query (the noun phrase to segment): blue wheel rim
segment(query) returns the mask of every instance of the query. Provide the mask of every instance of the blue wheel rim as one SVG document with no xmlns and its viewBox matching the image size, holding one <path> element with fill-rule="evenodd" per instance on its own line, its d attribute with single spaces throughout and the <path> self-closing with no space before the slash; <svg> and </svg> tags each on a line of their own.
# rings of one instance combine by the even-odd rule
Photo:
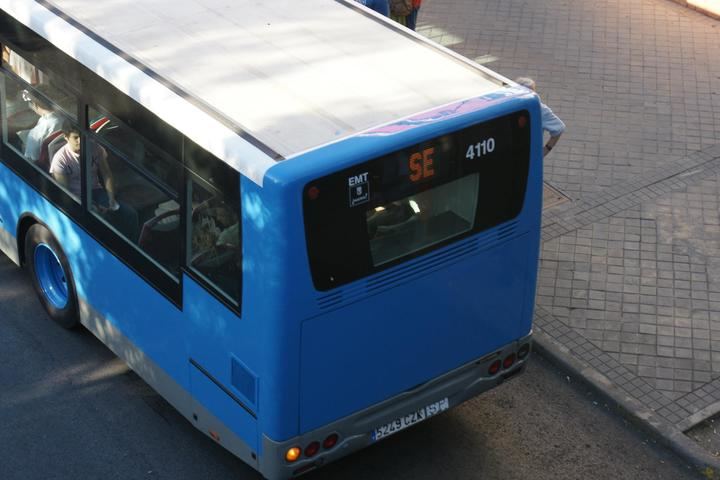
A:
<svg viewBox="0 0 720 480">
<path fill-rule="evenodd" d="M 50 246 L 44 244 L 40 244 L 36 246 L 34 254 L 34 261 L 36 277 L 43 293 L 46 298 L 55 308 L 62 309 L 67 305 L 69 298 L 67 280 L 64 270 L 57 256 Z"/>
</svg>

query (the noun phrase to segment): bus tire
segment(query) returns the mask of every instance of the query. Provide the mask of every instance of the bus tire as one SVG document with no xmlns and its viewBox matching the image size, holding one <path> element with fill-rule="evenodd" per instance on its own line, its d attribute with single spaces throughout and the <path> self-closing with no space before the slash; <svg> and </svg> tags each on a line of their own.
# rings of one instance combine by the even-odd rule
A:
<svg viewBox="0 0 720 480">
<path fill-rule="evenodd" d="M 36 224 L 30 227 L 26 235 L 24 247 L 26 261 L 29 268 L 31 279 L 38 298 L 52 320 L 67 329 L 75 328 L 79 323 L 79 312 L 77 294 L 71 269 L 60 243 L 44 225 Z"/>
</svg>

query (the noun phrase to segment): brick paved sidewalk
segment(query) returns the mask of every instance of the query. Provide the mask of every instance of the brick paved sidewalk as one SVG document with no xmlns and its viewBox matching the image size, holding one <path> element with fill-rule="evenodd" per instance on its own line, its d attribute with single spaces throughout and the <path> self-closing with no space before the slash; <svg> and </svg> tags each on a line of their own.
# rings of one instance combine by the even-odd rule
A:
<svg viewBox="0 0 720 480">
<path fill-rule="evenodd" d="M 536 78 L 540 94 L 569 127 L 545 164 L 545 180 L 572 200 L 544 210 L 543 239 L 535 325 L 541 341 L 615 398 L 621 397 L 631 410 L 678 443 L 686 441 L 675 435 L 720 412 L 720 58 L 720 22 L 665 0 L 425 0 L 417 31 L 511 78 L 524 74 Z"/>
</svg>

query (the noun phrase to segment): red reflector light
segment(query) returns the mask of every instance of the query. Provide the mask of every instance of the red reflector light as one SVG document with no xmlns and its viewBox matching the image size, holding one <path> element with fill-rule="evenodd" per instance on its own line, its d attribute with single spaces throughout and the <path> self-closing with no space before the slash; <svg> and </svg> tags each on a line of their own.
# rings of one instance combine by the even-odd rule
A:
<svg viewBox="0 0 720 480">
<path fill-rule="evenodd" d="M 495 360 L 490 366 L 488 370 L 489 375 L 494 375 L 498 373 L 500 369 L 501 365 L 501 364 L 500 360 Z"/>
<path fill-rule="evenodd" d="M 323 442 L 323 448 L 327 450 L 333 448 L 337 443 L 339 438 L 338 435 L 333 433 L 333 434 L 329 435 Z"/>
<path fill-rule="evenodd" d="M 524 128 L 526 126 L 527 122 L 527 117 L 523 116 L 520 116 L 518 119 L 518 125 L 520 128 Z"/>
<path fill-rule="evenodd" d="M 320 446 L 319 442 L 315 441 L 314 441 L 308 445 L 305 449 L 304 452 L 306 457 L 312 457 L 317 454 L 320 448 Z"/>
<path fill-rule="evenodd" d="M 320 192 L 317 186 L 312 186 L 307 190 L 307 194 L 310 200 L 316 200 L 319 196 Z"/>
<path fill-rule="evenodd" d="M 507 369 L 508 368 L 509 368 L 515 363 L 516 357 L 514 353 L 512 353 L 505 358 L 503 362 L 503 368 Z"/>
</svg>

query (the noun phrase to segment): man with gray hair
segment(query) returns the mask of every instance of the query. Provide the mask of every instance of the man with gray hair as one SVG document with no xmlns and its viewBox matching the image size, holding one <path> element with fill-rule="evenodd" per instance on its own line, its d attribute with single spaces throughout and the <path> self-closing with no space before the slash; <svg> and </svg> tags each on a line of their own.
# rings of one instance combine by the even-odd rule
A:
<svg viewBox="0 0 720 480">
<path fill-rule="evenodd" d="M 543 156 L 546 156 L 555 146 L 566 127 L 564 123 L 547 105 L 541 102 L 542 128 L 549 133 L 550 137 L 543 150 Z M 536 83 L 532 78 L 526 77 L 519 77 L 514 81 L 519 84 L 528 88 L 535 92 L 536 90 Z"/>
</svg>

